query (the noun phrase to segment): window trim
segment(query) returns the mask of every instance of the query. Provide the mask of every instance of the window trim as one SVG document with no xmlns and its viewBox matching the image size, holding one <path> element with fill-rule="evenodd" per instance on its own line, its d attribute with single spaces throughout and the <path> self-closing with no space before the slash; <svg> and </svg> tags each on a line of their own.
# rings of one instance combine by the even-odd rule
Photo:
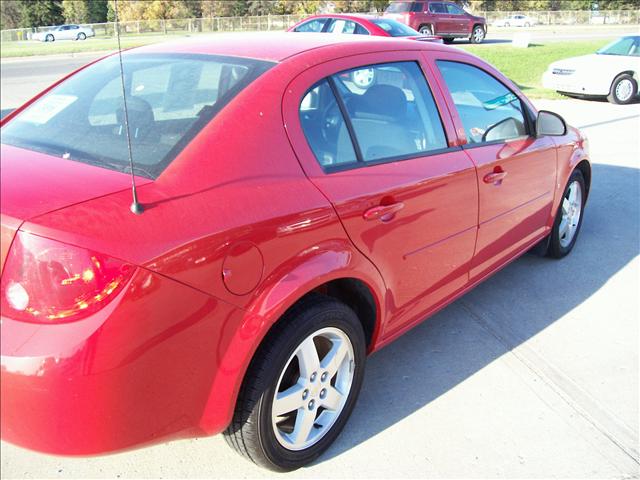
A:
<svg viewBox="0 0 640 480">
<path fill-rule="evenodd" d="M 446 92 L 449 97 L 458 117 L 462 121 L 458 108 L 454 101 L 449 88 L 439 67 L 439 62 L 458 63 L 477 69 L 489 76 L 499 83 L 510 92 L 517 97 L 522 109 L 526 131 L 526 135 L 500 140 L 495 140 L 487 142 L 478 142 L 470 143 L 465 130 L 465 139 L 467 143 L 463 144 L 462 148 L 466 150 L 479 147 L 491 145 L 505 144 L 510 141 L 521 140 L 527 138 L 534 138 L 535 125 L 535 121 L 532 117 L 533 115 L 529 107 L 519 94 L 514 91 L 497 77 L 485 69 L 471 63 L 456 59 L 454 60 L 437 58 L 433 60 L 438 73 L 442 79 Z"/>
<path fill-rule="evenodd" d="M 316 162 L 325 174 L 329 174 L 359 168 L 420 158 L 445 153 L 462 149 L 461 145 L 451 147 L 444 122 L 435 96 L 419 60 L 406 60 L 382 62 L 358 66 L 335 72 L 314 83 L 305 93 L 302 98 L 323 81 L 327 82 L 337 103 L 349 134 L 354 152 L 356 156 L 356 161 L 352 162 L 334 165 L 322 165 L 312 148 L 303 129 L 303 134 Z M 424 80 L 428 91 L 431 95 L 447 147 L 443 148 L 378 159 L 371 161 L 365 161 L 350 118 L 343 100 L 339 93 L 333 77 L 342 73 L 364 68 L 369 68 L 400 63 L 411 63 L 416 64 Z"/>
</svg>

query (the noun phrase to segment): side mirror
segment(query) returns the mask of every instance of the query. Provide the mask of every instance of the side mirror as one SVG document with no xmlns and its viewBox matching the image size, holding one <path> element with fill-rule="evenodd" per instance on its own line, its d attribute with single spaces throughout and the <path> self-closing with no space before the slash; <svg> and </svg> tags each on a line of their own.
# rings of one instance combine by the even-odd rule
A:
<svg viewBox="0 0 640 480">
<path fill-rule="evenodd" d="M 549 136 L 561 136 L 567 134 L 567 125 L 563 118 L 557 114 L 549 111 L 541 110 L 538 114 L 536 121 L 536 137 Z"/>
</svg>

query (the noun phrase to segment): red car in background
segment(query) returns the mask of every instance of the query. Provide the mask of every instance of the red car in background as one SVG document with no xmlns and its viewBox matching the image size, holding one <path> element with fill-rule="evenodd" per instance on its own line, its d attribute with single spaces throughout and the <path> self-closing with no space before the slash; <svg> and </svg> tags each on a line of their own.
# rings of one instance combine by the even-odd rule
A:
<svg viewBox="0 0 640 480">
<path fill-rule="evenodd" d="M 371 36 L 281 34 L 226 35 L 142 47 L 122 52 L 123 78 L 118 55 L 108 56 L 68 76 L 2 120 L 0 211 L 1 239 L 0 408 L 2 439 L 39 451 L 70 455 L 98 454 L 176 438 L 224 433 L 230 446 L 259 465 L 281 472 L 313 462 L 336 438 L 355 405 L 363 379 L 366 355 L 383 347 L 533 247 L 557 259 L 570 253 L 577 239 L 592 178 L 586 139 L 557 115 L 536 109 L 513 82 L 477 57 L 443 45 Z M 132 172 L 144 211 L 136 216 L 130 211 Z"/>
<path fill-rule="evenodd" d="M 360 14 L 324 14 L 309 17 L 299 22 L 287 31 L 292 32 L 323 33 L 336 33 L 360 35 L 368 35 L 388 37 L 400 37 L 414 39 L 422 41 L 430 41 L 442 43 L 441 37 L 430 35 L 425 35 L 402 23 L 392 19 L 374 15 Z"/>
<path fill-rule="evenodd" d="M 487 32 L 486 18 L 471 15 L 453 2 L 438 0 L 421 0 L 419 1 L 394 1 L 387 8 L 383 16 L 403 23 L 425 35 L 437 35 L 442 37 L 447 44 L 458 38 L 468 38 L 471 43 L 481 43 L 486 36 Z"/>
</svg>

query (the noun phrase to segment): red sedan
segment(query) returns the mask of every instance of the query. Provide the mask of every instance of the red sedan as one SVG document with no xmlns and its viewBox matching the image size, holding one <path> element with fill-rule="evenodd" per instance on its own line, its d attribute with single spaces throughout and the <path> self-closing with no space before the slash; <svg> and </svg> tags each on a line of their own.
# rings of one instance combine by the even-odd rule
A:
<svg viewBox="0 0 640 480">
<path fill-rule="evenodd" d="M 383 347 L 533 247 L 557 259 L 571 252 L 579 233 L 591 178 L 586 139 L 555 114 L 537 110 L 509 79 L 476 57 L 439 44 L 359 36 L 282 34 L 219 37 L 144 47 L 123 52 L 124 76 L 116 54 L 80 69 L 3 119 L 1 133 L 1 433 L 4 440 L 44 452 L 73 455 L 97 454 L 175 438 L 223 433 L 232 447 L 259 465 L 283 472 L 310 463 L 334 441 L 352 411 L 362 383 L 366 355 Z M 131 163 L 142 214 L 131 213 Z"/>
<path fill-rule="evenodd" d="M 387 37 L 401 37 L 424 41 L 430 41 L 442 43 L 442 38 L 438 36 L 422 34 L 407 25 L 393 19 L 385 18 L 379 16 L 363 14 L 327 14 L 311 16 L 299 22 L 288 30 L 291 32 L 348 34 L 359 35 L 369 35 Z"/>
</svg>

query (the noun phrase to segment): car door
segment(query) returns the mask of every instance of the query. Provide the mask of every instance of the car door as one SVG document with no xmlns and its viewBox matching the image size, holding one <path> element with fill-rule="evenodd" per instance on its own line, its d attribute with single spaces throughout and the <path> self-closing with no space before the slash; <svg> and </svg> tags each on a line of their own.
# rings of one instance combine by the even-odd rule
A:
<svg viewBox="0 0 640 480">
<path fill-rule="evenodd" d="M 425 79 L 417 52 L 395 52 L 362 55 L 329 62 L 308 70 L 296 78 L 288 88 L 283 107 L 288 134 L 304 169 L 312 183 L 332 202 L 351 240 L 380 270 L 390 291 L 391 304 L 387 306 L 393 319 L 385 328 L 385 335 L 424 317 L 425 313 L 465 286 L 476 237 L 477 221 L 477 181 L 473 163 L 457 144 L 450 116 L 436 105 L 434 94 L 443 106 L 441 94 L 430 89 Z"/>
<path fill-rule="evenodd" d="M 445 55 L 430 52 L 434 70 L 438 72 L 459 132 L 467 139 L 463 148 L 477 167 L 480 198 L 478 240 L 470 274 L 472 282 L 492 271 L 547 234 L 556 177 L 557 154 L 555 144 L 550 137 L 535 138 L 531 110 L 526 101 L 515 93 L 506 80 L 499 80 L 499 74 L 480 62 L 454 54 Z"/>
<path fill-rule="evenodd" d="M 428 7 L 429 11 L 433 18 L 434 22 L 434 34 L 452 34 L 456 30 L 455 21 L 447 11 L 445 4 L 441 2 L 431 2 Z"/>
<path fill-rule="evenodd" d="M 443 3 L 451 20 L 451 28 L 453 29 L 451 33 L 460 34 L 458 35 L 469 33 L 468 20 L 466 16 L 464 11 L 458 6 L 452 3 Z"/>
<path fill-rule="evenodd" d="M 66 25 L 62 26 L 59 32 L 59 39 L 64 40 L 62 39 L 66 40 L 71 38 L 71 33 L 70 26 Z"/>
</svg>

